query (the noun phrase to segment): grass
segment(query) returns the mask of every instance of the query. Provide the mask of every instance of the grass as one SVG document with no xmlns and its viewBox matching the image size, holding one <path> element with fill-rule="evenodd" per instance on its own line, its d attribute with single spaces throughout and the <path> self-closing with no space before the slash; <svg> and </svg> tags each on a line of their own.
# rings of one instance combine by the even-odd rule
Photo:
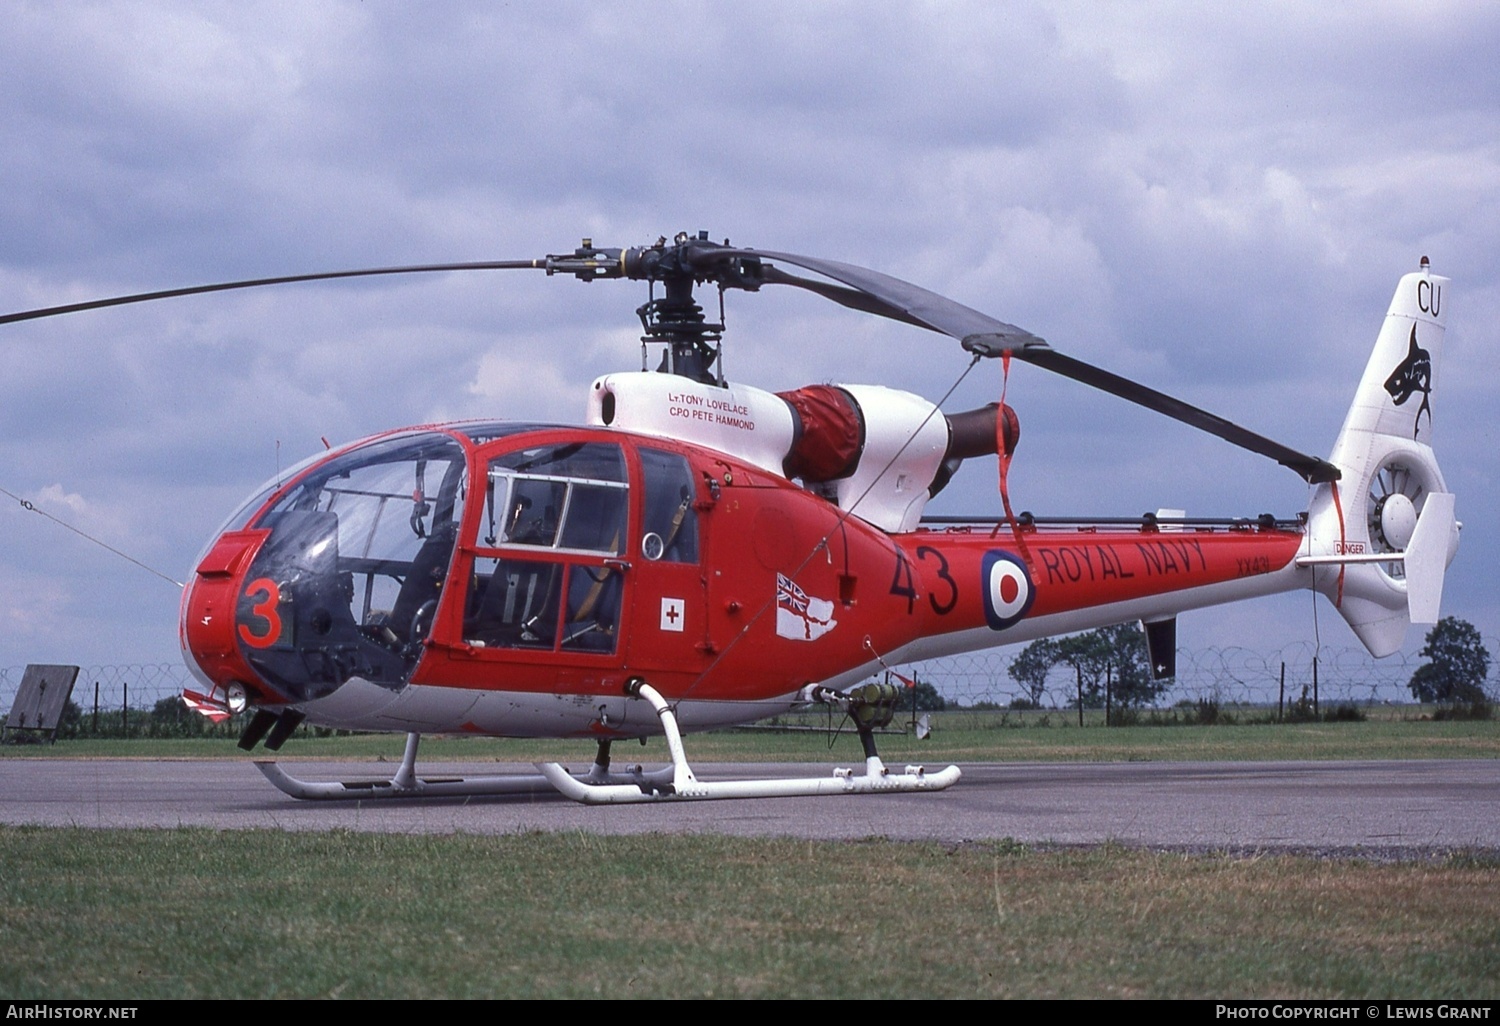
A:
<svg viewBox="0 0 1500 1026">
<path fill-rule="evenodd" d="M 947 847 L 882 841 L 843 843 L 705 836 L 526 834 L 497 837 L 263 832 L 107 831 L 0 827 L 0 991 L 13 998 L 393 997 L 819 997 L 1500 998 L 1500 855 L 1475 850 L 1435 863 L 1166 854 L 1109 846 L 1083 850 L 1031 849 L 1012 841 Z M 1390 718 L 1363 722 L 1106 728 L 1053 712 L 1006 720 L 961 712 L 937 715 L 931 740 L 884 734 L 880 744 L 888 762 L 1500 758 L 1500 724 Z M 687 738 L 694 761 L 859 761 L 857 741 L 845 732 L 830 750 L 821 732 L 729 731 Z M 245 758 L 230 738 L 71 741 L 0 748 L 0 757 Z M 423 740 L 423 761 L 584 761 L 593 750 L 586 742 L 434 737 Z M 293 737 L 282 753 L 290 759 L 397 760 L 400 736 Z M 666 761 L 663 743 L 617 745 L 616 760 Z"/>
<path fill-rule="evenodd" d="M 1074 713 L 1029 714 L 1001 722 L 998 714 L 935 713 L 933 735 L 923 742 L 908 734 L 883 734 L 879 739 L 881 753 L 892 766 L 902 762 L 1251 761 L 1464 758 L 1500 758 L 1500 721 L 1438 721 L 1391 717 L 1360 722 L 1104 727 L 1096 719 L 1080 729 Z M 694 762 L 794 762 L 861 761 L 858 739 L 847 729 L 830 744 L 824 731 L 780 732 L 761 730 L 723 731 L 686 737 L 688 756 Z M 229 735 L 215 738 L 77 739 L 50 745 L 0 745 L 0 758 L 67 757 L 246 758 Z M 528 762 L 545 758 L 577 763 L 593 756 L 589 741 L 495 739 L 433 736 L 422 739 L 421 760 Z M 365 735 L 319 738 L 308 732 L 295 735 L 280 753 L 290 759 L 399 760 L 404 740 L 396 735 Z M 616 761 L 667 762 L 665 743 L 657 737 L 643 747 L 633 742 L 615 745 Z M 797 722 L 802 726 L 827 725 L 822 717 L 811 716 Z"/>
<path fill-rule="evenodd" d="M 1479 854 L 1442 864 L 1326 862 L 1290 857 L 1189 857 L 1118 848 L 1036 851 L 1011 842 L 951 848 L 873 840 L 854 844 L 699 836 L 512 835 L 499 837 L 179 831 L 0 830 L 0 992 L 14 998 L 822 997 L 1493 998 L 1500 996 L 1500 861 Z"/>
</svg>

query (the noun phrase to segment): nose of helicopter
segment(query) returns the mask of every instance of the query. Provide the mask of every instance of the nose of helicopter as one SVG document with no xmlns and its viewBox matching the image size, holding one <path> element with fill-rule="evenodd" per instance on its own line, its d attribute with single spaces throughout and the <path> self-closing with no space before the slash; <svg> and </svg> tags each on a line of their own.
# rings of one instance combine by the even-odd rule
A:
<svg viewBox="0 0 1500 1026">
<path fill-rule="evenodd" d="M 385 624 L 359 625 L 352 614 L 353 588 L 351 574 L 339 570 L 337 520 L 333 513 L 291 511 L 265 518 L 265 526 L 223 534 L 200 563 L 183 601 L 182 638 L 190 662 L 216 688 L 243 687 L 254 705 L 301 703 L 326 697 L 354 676 L 395 685 L 405 680 L 415 656 Z"/>
<path fill-rule="evenodd" d="M 199 562 L 183 601 L 181 638 L 189 662 L 213 688 L 243 687 L 253 705 L 303 704 L 326 697 L 355 677 L 395 690 L 404 686 L 422 653 L 456 540 L 465 464 L 463 447 L 449 435 L 425 431 L 367 441 L 310 462 L 289 486 L 265 489 L 236 514 Z"/>
<path fill-rule="evenodd" d="M 265 684 L 247 662 L 240 646 L 236 622 L 237 599 L 244 584 L 245 572 L 269 531 L 227 531 L 212 544 L 199 563 L 184 592 L 180 615 L 180 638 L 186 664 L 207 688 L 206 694 L 184 691 L 190 705 L 206 699 L 209 710 L 226 702 L 230 689 L 243 692 L 258 702 L 284 702 L 290 698 Z"/>
<path fill-rule="evenodd" d="M 327 696 L 344 681 L 305 653 L 306 642 L 333 621 L 330 613 L 318 607 L 317 598 L 329 589 L 307 573 L 297 573 L 284 556 L 287 539 L 277 538 L 275 530 L 229 531 L 216 541 L 198 567 L 183 597 L 180 633 L 186 662 L 204 691 L 184 690 L 185 699 L 210 715 L 216 711 L 237 711 L 232 705 L 279 706 Z"/>
</svg>

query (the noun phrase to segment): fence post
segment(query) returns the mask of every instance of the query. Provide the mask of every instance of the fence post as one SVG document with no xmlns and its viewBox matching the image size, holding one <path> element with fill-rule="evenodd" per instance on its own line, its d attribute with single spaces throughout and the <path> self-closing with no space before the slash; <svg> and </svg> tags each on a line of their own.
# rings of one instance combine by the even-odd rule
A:
<svg viewBox="0 0 1500 1026">
<path fill-rule="evenodd" d="M 1284 659 L 1280 665 L 1280 683 L 1278 703 L 1278 711 L 1277 722 L 1284 722 L 1285 675 L 1286 673 L 1286 665 Z"/>
<path fill-rule="evenodd" d="M 128 737 L 128 682 L 122 681 L 122 736 Z"/>
<path fill-rule="evenodd" d="M 1078 724 L 1081 729 L 1084 725 L 1084 708 L 1082 683 L 1081 666 L 1075 666 L 1077 681 Z"/>
<path fill-rule="evenodd" d="M 1112 664 L 1106 663 L 1106 681 L 1105 694 L 1106 702 L 1105 706 L 1106 716 L 1105 726 L 1112 726 Z"/>
<path fill-rule="evenodd" d="M 97 737 L 99 730 L 99 706 L 100 684 L 96 679 L 94 686 L 93 715 L 92 713 L 92 734 Z"/>
<path fill-rule="evenodd" d="M 1315 718 L 1320 715 L 1319 698 L 1319 685 L 1318 658 L 1316 655 L 1313 660 L 1313 706 Z"/>
</svg>

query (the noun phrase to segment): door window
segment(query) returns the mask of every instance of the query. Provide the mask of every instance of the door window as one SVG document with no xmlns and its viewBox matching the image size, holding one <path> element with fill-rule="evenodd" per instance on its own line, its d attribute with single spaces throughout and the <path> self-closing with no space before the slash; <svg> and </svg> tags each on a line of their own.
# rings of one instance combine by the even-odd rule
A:
<svg viewBox="0 0 1500 1026">
<path fill-rule="evenodd" d="M 543 445 L 505 453 L 492 460 L 487 470 L 485 512 L 472 569 L 463 633 L 464 642 L 479 648 L 556 650 L 585 653 L 615 652 L 621 617 L 623 578 L 618 557 L 625 552 L 628 523 L 628 486 L 623 452 L 617 444 L 592 442 Z"/>
<path fill-rule="evenodd" d="M 645 559 L 672 562 L 697 563 L 699 556 L 697 512 L 694 506 L 694 482 L 689 462 L 679 454 L 643 447 L 639 451 L 644 474 L 645 495 L 643 532 L 641 542 L 642 555 Z"/>
<path fill-rule="evenodd" d="M 511 545 L 617 555 L 624 551 L 628 496 L 623 454 L 618 446 L 604 443 L 572 443 L 536 447 L 503 454 L 489 465 L 486 498 L 486 524 L 482 541 L 489 546 Z"/>
</svg>

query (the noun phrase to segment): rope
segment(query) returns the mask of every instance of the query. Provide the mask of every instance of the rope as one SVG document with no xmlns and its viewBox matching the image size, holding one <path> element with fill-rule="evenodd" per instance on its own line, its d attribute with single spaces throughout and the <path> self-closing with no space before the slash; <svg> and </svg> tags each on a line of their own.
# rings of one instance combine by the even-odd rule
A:
<svg viewBox="0 0 1500 1026">
<path fill-rule="evenodd" d="M 874 647 L 871 638 L 867 635 L 864 640 L 863 645 L 874 657 L 883 670 L 901 681 L 906 688 L 915 688 L 918 682 L 912 677 L 907 677 L 887 664 L 883 657 Z"/>
<path fill-rule="evenodd" d="M 832 528 L 819 539 L 792 572 L 786 575 L 789 580 L 795 581 L 797 575 L 807 566 L 820 550 L 827 551 L 828 543 L 835 531 L 839 531 L 864 499 L 895 463 L 981 360 L 977 353 L 934 407 L 866 488 L 847 509 L 841 509 Z M 683 693 L 682 698 L 688 697 L 713 671 L 717 666 L 766 613 L 777 605 L 775 594 L 764 602 L 740 631 L 717 653 L 712 661 Z"/>
<path fill-rule="evenodd" d="M 36 513 L 46 518 L 156 576 L 180 588 L 184 587 L 184 583 L 174 579 L 97 538 L 66 522 L 38 507 L 33 503 L 1 487 L 0 493 L 17 501 L 23 509 Z"/>
<path fill-rule="evenodd" d="M 1006 349 L 1002 355 L 1002 388 L 996 424 L 998 463 L 998 485 L 1004 511 L 1015 541 L 1027 566 L 1035 569 L 1020 526 L 1014 515 L 1008 493 L 1008 472 L 1011 462 L 1011 456 L 1005 443 L 1006 409 L 1005 400 L 1008 389 L 1008 380 L 1012 351 Z M 999 524 L 990 537 L 998 533 Z"/>
</svg>

